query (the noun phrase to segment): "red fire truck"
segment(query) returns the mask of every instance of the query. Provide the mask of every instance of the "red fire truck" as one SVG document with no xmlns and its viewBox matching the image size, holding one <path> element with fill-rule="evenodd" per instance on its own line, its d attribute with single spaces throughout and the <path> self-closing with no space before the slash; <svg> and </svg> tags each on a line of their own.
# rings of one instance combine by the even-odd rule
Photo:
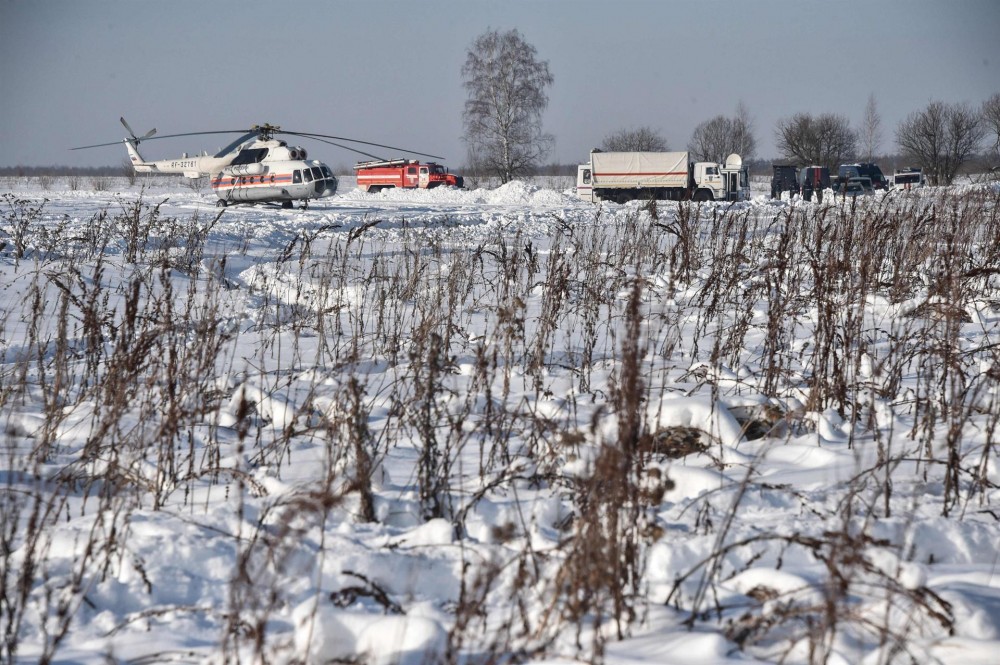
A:
<svg viewBox="0 0 1000 665">
<path fill-rule="evenodd" d="M 360 162 L 354 166 L 357 176 L 357 185 L 359 189 L 373 193 L 388 188 L 430 188 L 445 186 L 463 187 L 463 177 L 447 172 L 444 166 L 431 162 L 422 163 L 417 160 L 397 159 L 393 160 L 379 160 Z"/>
</svg>

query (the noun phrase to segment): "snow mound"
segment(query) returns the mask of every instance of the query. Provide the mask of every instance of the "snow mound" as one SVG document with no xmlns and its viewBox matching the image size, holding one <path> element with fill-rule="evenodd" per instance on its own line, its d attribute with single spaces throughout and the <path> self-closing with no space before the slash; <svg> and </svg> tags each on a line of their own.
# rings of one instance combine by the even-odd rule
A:
<svg viewBox="0 0 1000 665">
<path fill-rule="evenodd" d="M 410 189 L 390 188 L 377 193 L 366 193 L 359 189 L 348 189 L 337 198 L 370 203 L 387 202 L 417 204 L 443 204 L 545 207 L 575 205 L 582 204 L 577 198 L 551 189 L 543 188 L 519 180 L 515 180 L 493 189 L 461 189 L 450 187 L 439 187 L 431 189 Z"/>
<path fill-rule="evenodd" d="M 445 629 L 436 621 L 428 617 L 361 614 L 333 608 L 319 597 L 304 602 L 293 611 L 293 618 L 296 626 L 295 641 L 298 653 L 304 662 L 355 662 L 358 655 L 364 654 L 366 663 L 405 665 L 418 665 L 429 662 L 438 662 L 443 655 L 447 641 Z"/>
<path fill-rule="evenodd" d="M 567 197 L 553 190 L 540 188 L 521 181 L 512 181 L 488 192 L 483 202 L 490 204 L 499 205 L 564 205 L 567 201 Z"/>
<path fill-rule="evenodd" d="M 708 396 L 700 396 L 682 397 L 671 394 L 665 394 L 661 398 L 650 400 L 647 409 L 647 420 L 654 430 L 672 427 L 690 427 L 707 433 L 724 445 L 735 446 L 743 439 L 742 427 L 723 403 Z"/>
</svg>

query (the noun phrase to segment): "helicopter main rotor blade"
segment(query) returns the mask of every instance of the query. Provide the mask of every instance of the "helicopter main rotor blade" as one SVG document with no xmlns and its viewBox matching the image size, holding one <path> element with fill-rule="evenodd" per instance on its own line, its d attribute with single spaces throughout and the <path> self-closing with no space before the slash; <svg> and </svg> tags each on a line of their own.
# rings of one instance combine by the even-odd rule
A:
<svg viewBox="0 0 1000 665">
<path fill-rule="evenodd" d="M 307 138 L 338 147 L 377 160 L 384 160 L 385 158 L 381 156 L 371 154 L 358 149 L 354 148 L 313 136 L 308 136 Z"/>
<path fill-rule="evenodd" d="M 149 132 L 147 137 L 142 138 L 152 140 L 190 136 L 206 135 L 229 134 L 246 134 L 250 136 L 258 135 L 259 131 L 253 131 L 248 134 L 244 128 L 239 130 L 223 130 L 207 131 L 183 133 L 154 136 Z M 71 150 L 77 150 L 117 145 L 123 144 L 123 139 L 111 142 L 69 148 Z"/>
<path fill-rule="evenodd" d="M 224 148 L 217 152 L 214 156 L 220 158 L 235 150 L 238 146 L 250 139 L 260 135 L 260 130 L 253 130 L 247 132 Z"/>
<path fill-rule="evenodd" d="M 319 138 L 332 139 L 383 148 L 436 159 L 445 159 L 443 157 L 421 152 L 393 146 L 344 137 L 314 133 L 296 132 L 282 130 L 280 133 L 319 139 Z"/>
<path fill-rule="evenodd" d="M 69 150 L 78 150 L 95 148 L 108 146 L 115 145 L 120 145 L 129 139 L 121 139 L 113 142 L 83 146 L 73 147 L 69 148 Z"/>
</svg>

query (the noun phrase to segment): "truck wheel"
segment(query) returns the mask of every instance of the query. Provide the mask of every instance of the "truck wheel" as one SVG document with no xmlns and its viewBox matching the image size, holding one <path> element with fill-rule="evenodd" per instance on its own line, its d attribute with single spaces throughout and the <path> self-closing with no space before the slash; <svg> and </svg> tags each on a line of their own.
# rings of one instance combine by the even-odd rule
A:
<svg viewBox="0 0 1000 665">
<path fill-rule="evenodd" d="M 694 201 L 699 202 L 709 201 L 713 198 L 711 193 L 707 190 L 703 189 L 696 190 L 694 197 Z"/>
</svg>

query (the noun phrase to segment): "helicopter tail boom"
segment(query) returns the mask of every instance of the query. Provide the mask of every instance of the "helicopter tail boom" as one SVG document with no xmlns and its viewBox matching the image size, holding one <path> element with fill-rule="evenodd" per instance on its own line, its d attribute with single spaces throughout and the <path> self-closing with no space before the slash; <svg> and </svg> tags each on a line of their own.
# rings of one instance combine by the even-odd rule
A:
<svg viewBox="0 0 1000 665">
<path fill-rule="evenodd" d="M 136 145 L 132 139 L 126 139 L 125 142 L 127 152 L 134 169 L 138 173 L 148 173 L 157 170 L 154 164 L 146 162 L 139 153 Z"/>
</svg>

